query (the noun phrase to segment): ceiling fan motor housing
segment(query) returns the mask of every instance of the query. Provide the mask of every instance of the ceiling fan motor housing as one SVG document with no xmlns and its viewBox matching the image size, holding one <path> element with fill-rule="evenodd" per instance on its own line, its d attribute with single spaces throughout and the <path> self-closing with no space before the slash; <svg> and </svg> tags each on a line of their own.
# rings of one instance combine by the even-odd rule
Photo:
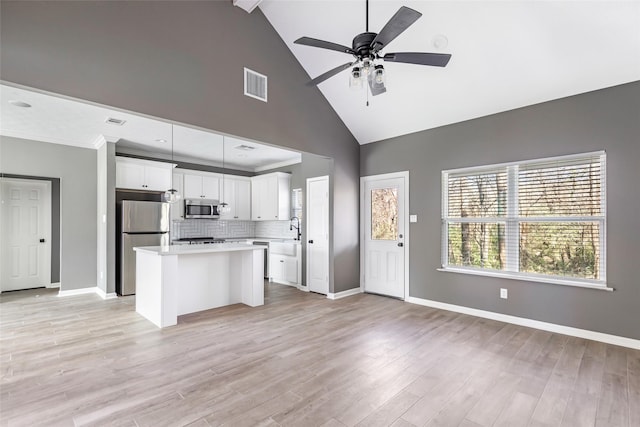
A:
<svg viewBox="0 0 640 427">
<path fill-rule="evenodd" d="M 374 54 L 371 52 L 372 48 L 371 44 L 377 35 L 377 33 L 369 32 L 358 34 L 358 35 L 354 37 L 352 44 L 352 48 L 356 53 L 359 59 L 367 58 L 368 57 L 372 59 L 374 58 Z"/>
</svg>

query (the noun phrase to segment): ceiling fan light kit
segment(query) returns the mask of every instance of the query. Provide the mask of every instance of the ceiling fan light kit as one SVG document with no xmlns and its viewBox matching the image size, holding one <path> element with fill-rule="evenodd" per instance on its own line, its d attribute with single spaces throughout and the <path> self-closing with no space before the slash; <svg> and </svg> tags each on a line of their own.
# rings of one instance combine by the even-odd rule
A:
<svg viewBox="0 0 640 427">
<path fill-rule="evenodd" d="M 362 88 L 364 77 L 368 80 L 369 87 L 373 96 L 386 92 L 386 72 L 382 64 L 376 63 L 376 61 L 396 62 L 430 66 L 445 67 L 451 58 L 450 54 L 414 52 L 388 53 L 383 55 L 379 52 L 423 15 L 409 7 L 402 6 L 378 33 L 368 32 L 368 0 L 366 4 L 366 31 L 354 37 L 351 48 L 335 43 L 303 36 L 293 42 L 299 44 L 347 53 L 354 57 L 355 61 L 341 65 L 311 80 L 307 84 L 311 86 L 316 85 L 347 69 L 352 68 L 349 80 L 349 86 L 354 89 Z"/>
</svg>

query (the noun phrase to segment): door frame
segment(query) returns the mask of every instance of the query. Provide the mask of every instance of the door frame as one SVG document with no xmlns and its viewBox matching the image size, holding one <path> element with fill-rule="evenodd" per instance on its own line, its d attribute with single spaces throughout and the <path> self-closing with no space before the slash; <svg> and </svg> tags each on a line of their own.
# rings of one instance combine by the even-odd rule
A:
<svg viewBox="0 0 640 427">
<path fill-rule="evenodd" d="M 331 254 L 331 234 L 330 199 L 330 175 L 321 175 L 323 176 L 318 176 L 306 178 L 305 183 L 305 216 L 304 220 L 305 224 L 305 279 L 304 290 L 310 293 L 310 284 L 309 275 L 310 271 L 309 264 L 309 258 L 310 254 L 309 247 L 309 229 L 310 225 L 309 216 L 309 183 L 315 181 L 327 181 L 327 189 L 329 196 L 327 200 L 327 228 L 328 232 L 326 268 L 327 268 L 327 298 L 331 292 L 330 266 Z"/>
<path fill-rule="evenodd" d="M 43 196 L 44 195 L 43 227 L 45 231 L 47 243 L 44 255 L 41 260 L 40 266 L 45 273 L 44 288 L 56 288 L 60 285 L 52 283 L 52 260 L 51 258 L 53 250 L 53 226 L 52 222 L 53 200 L 53 182 L 48 179 L 40 179 L 33 177 L 27 177 L 11 176 L 3 175 L 0 184 L 7 183 L 14 183 L 28 185 L 42 185 L 44 188 Z M 8 218 L 4 218 L 0 211 L 0 228 L 3 228 Z M 4 291 L 0 287 L 0 292 Z"/>
<path fill-rule="evenodd" d="M 410 262 L 410 224 L 409 219 L 410 215 L 409 210 L 409 171 L 401 171 L 376 175 L 361 176 L 360 181 L 360 275 L 360 292 L 365 292 L 364 284 L 365 276 L 365 187 L 365 183 L 379 180 L 403 178 L 404 180 L 404 246 L 405 250 L 404 257 L 404 300 L 406 301 L 409 297 L 409 292 L 410 274 L 409 270 Z"/>
</svg>

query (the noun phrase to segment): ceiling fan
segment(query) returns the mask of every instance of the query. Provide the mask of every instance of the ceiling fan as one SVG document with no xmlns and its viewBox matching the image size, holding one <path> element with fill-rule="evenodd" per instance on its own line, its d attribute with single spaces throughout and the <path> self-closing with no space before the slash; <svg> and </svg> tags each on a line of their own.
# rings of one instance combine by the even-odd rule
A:
<svg viewBox="0 0 640 427">
<path fill-rule="evenodd" d="M 352 48 L 331 42 L 302 36 L 293 43 L 337 51 L 353 55 L 355 61 L 346 63 L 324 73 L 308 82 L 307 85 L 311 86 L 316 85 L 345 70 L 352 67 L 350 79 L 350 86 L 355 87 L 362 86 L 362 79 L 366 77 L 373 96 L 386 92 L 385 83 L 385 72 L 382 64 L 375 64 L 380 60 L 384 61 L 443 67 L 447 65 L 451 57 L 449 54 L 414 52 L 388 53 L 383 55 L 379 52 L 423 15 L 408 7 L 402 6 L 386 24 L 379 33 L 369 32 L 368 23 L 368 0 L 366 0 L 366 32 L 356 35 L 352 42 Z"/>
</svg>

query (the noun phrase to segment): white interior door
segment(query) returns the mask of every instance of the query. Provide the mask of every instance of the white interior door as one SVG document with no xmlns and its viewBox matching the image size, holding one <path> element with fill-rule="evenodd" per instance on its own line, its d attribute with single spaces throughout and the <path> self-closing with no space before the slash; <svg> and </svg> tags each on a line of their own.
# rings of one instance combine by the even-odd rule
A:
<svg viewBox="0 0 640 427">
<path fill-rule="evenodd" d="M 329 179 L 327 175 L 322 177 L 308 178 L 306 184 L 307 196 L 306 211 L 307 225 L 306 268 L 307 284 L 309 291 L 320 293 L 325 295 L 329 293 Z"/>
<path fill-rule="evenodd" d="M 405 213 L 408 209 L 405 204 L 406 173 L 400 173 L 366 177 L 361 178 L 362 243 L 361 248 L 363 291 L 405 299 L 405 258 L 406 254 Z"/>
<path fill-rule="evenodd" d="M 2 179 L 1 186 L 0 231 L 0 291 L 6 291 L 50 286 L 51 278 L 50 261 L 51 253 L 51 185 L 50 181 Z"/>
</svg>

